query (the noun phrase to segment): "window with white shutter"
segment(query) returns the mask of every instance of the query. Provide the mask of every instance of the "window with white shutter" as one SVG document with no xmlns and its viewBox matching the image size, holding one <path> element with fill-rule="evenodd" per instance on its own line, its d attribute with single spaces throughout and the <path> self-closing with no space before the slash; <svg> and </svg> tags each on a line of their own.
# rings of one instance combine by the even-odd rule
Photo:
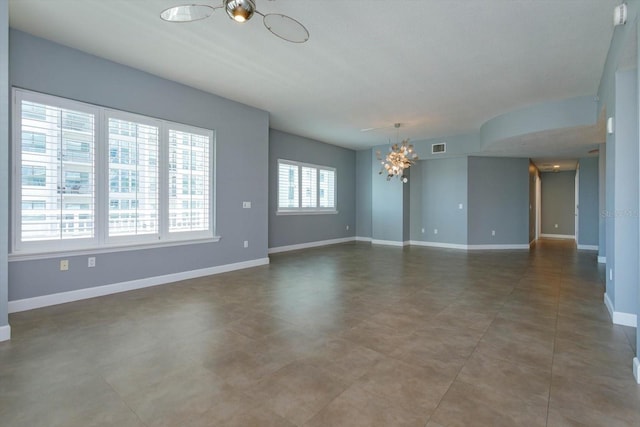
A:
<svg viewBox="0 0 640 427">
<path fill-rule="evenodd" d="M 171 191 L 169 198 L 169 233 L 197 232 L 209 229 L 210 211 L 210 172 L 209 168 L 210 150 L 210 135 L 202 134 L 181 130 L 169 129 L 169 157 L 174 160 L 173 166 L 169 170 L 169 179 L 171 183 L 181 182 L 181 191 Z"/>
<path fill-rule="evenodd" d="M 14 89 L 13 142 L 13 160 L 14 170 L 12 210 L 12 255 L 149 244 L 163 244 L 178 241 L 217 239 L 214 235 L 214 136 L 213 131 L 91 105 L 53 96 Z"/>
<path fill-rule="evenodd" d="M 280 159 L 278 159 L 278 214 L 331 213 L 337 213 L 336 206 L 336 172 L 333 168 Z"/>
<path fill-rule="evenodd" d="M 136 119 L 127 119 L 127 115 L 119 115 L 112 113 L 108 118 L 107 124 L 108 138 L 108 173 L 109 185 L 108 208 L 108 238 L 119 236 L 130 236 L 153 235 L 156 240 L 159 233 L 159 172 L 158 168 L 160 124 Z"/>
<path fill-rule="evenodd" d="M 94 240 L 95 234 L 93 223 L 95 196 L 95 146 L 96 110 L 90 107 L 64 103 L 55 105 L 23 99 L 18 105 L 17 118 L 18 125 L 16 134 L 20 135 L 14 157 L 19 164 L 20 178 L 15 183 L 17 233 L 20 241 L 29 247 L 35 242 L 43 242 L 45 247 L 71 240 Z"/>
</svg>

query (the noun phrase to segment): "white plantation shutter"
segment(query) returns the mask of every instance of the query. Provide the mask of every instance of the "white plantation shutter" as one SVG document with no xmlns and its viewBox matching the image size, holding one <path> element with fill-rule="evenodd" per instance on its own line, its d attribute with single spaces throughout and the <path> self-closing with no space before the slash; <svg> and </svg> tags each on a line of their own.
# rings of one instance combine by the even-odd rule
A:
<svg viewBox="0 0 640 427">
<path fill-rule="evenodd" d="M 169 132 L 169 156 L 170 160 L 169 175 L 170 187 L 175 183 L 175 192 L 170 190 L 169 201 L 169 232 L 201 231 L 209 229 L 210 207 L 209 161 L 210 157 L 210 136 L 172 129 Z"/>
<path fill-rule="evenodd" d="M 94 167 L 95 151 L 95 134 L 96 118 L 94 112 L 89 109 L 85 111 L 25 100 L 19 102 L 19 147 L 16 153 L 20 163 L 18 182 L 20 186 L 18 190 L 20 207 L 18 221 L 19 242 L 25 242 L 85 239 L 94 237 L 95 173 Z"/>
<path fill-rule="evenodd" d="M 335 208 L 335 170 L 329 170 L 319 169 L 319 208 Z"/>
<path fill-rule="evenodd" d="M 298 166 L 296 165 L 279 162 L 278 165 L 278 209 L 299 208 L 299 193 L 298 170 Z"/>
<path fill-rule="evenodd" d="M 279 159 L 278 164 L 278 213 L 283 214 L 308 213 L 336 213 L 336 203 L 335 199 L 336 187 L 336 174 L 335 169 L 292 161 Z"/>
<path fill-rule="evenodd" d="M 301 208 L 313 208 L 317 207 L 317 169 L 309 167 L 301 167 Z"/>
<path fill-rule="evenodd" d="M 13 140 L 12 223 L 12 251 L 14 255 L 130 245 L 206 239 L 218 240 L 214 235 L 214 198 L 215 141 L 213 131 L 105 108 L 14 88 Z"/>
<path fill-rule="evenodd" d="M 118 236 L 129 236 L 159 233 L 159 195 L 158 188 L 159 174 L 158 170 L 159 142 L 159 127 L 113 117 L 108 117 L 108 164 L 109 172 L 108 233 L 109 237 Z"/>
</svg>

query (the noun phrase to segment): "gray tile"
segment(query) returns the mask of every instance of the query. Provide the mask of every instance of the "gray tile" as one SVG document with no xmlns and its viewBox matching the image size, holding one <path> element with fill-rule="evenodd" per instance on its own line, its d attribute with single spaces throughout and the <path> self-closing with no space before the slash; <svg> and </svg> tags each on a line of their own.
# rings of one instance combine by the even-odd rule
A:
<svg viewBox="0 0 640 427">
<path fill-rule="evenodd" d="M 635 329 L 612 325 L 602 301 L 603 283 L 595 259 L 563 242 L 545 242 L 531 251 L 467 252 L 416 247 L 399 250 L 362 244 L 347 244 L 274 255 L 269 265 L 10 315 L 14 340 L 0 344 L 0 419 L 3 425 L 18 426 L 279 426 L 347 426 L 586 425 L 640 425 L 640 393 L 630 370 L 635 351 Z"/>
</svg>

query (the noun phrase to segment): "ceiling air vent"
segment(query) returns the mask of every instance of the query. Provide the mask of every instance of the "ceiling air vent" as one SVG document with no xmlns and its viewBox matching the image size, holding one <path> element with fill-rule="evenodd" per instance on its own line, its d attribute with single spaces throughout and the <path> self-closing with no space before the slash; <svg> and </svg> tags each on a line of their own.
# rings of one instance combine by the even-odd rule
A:
<svg viewBox="0 0 640 427">
<path fill-rule="evenodd" d="M 438 144 L 432 144 L 432 154 L 438 154 L 445 153 L 446 151 L 446 143 L 440 143 Z"/>
</svg>

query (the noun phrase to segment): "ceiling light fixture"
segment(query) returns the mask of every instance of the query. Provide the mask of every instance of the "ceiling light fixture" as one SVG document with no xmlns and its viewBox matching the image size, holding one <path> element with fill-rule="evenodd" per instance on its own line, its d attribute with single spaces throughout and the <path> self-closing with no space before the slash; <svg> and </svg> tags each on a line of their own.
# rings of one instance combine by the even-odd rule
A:
<svg viewBox="0 0 640 427">
<path fill-rule="evenodd" d="M 264 27 L 273 34 L 282 39 L 294 43 L 303 43 L 309 40 L 309 32 L 300 22 L 288 16 L 276 13 L 264 14 L 257 10 L 255 0 L 222 0 L 222 4 L 216 7 L 200 4 L 188 4 L 175 6 L 165 10 L 160 13 L 160 17 L 165 21 L 175 23 L 182 23 L 198 21 L 207 18 L 212 15 L 216 9 L 224 9 L 227 15 L 236 22 L 243 23 L 251 19 L 256 14 L 262 16 Z"/>
<path fill-rule="evenodd" d="M 409 144 L 409 139 L 405 139 L 398 143 L 397 142 L 389 147 L 389 152 L 383 160 L 380 150 L 376 152 L 377 158 L 381 163 L 382 167 L 379 173 L 380 174 L 386 173 L 388 181 L 395 177 L 399 177 L 403 183 L 408 183 L 408 177 L 404 174 L 404 170 L 410 168 L 418 158 L 417 154 L 414 151 L 413 145 Z M 393 126 L 397 129 L 397 135 L 400 127 L 400 123 L 397 123 Z"/>
<path fill-rule="evenodd" d="M 245 22 L 250 19 L 253 15 L 256 9 L 254 0 L 224 0 L 223 5 L 228 16 L 237 22 L 241 23 Z"/>
</svg>

